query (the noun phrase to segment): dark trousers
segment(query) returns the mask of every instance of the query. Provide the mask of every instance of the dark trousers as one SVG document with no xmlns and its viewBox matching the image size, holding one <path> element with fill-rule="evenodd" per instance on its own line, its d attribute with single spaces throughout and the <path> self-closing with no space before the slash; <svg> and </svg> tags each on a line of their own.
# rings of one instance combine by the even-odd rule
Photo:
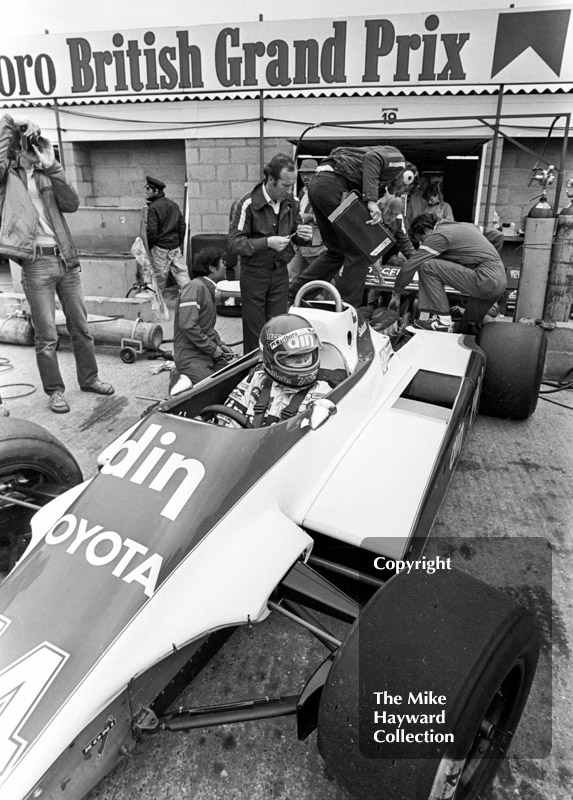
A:
<svg viewBox="0 0 573 800">
<path fill-rule="evenodd" d="M 264 324 L 273 317 L 287 312 L 289 279 L 286 264 L 265 266 L 251 266 L 243 262 L 241 266 L 240 279 L 242 314 L 243 340 L 243 351 L 246 354 L 259 346 L 259 335 Z"/>
<path fill-rule="evenodd" d="M 327 250 L 323 253 L 299 275 L 293 279 L 288 295 L 292 300 L 300 288 L 311 280 L 321 280 L 330 281 L 338 275 L 335 282 L 344 301 L 356 307 L 362 304 L 365 282 L 368 270 L 368 263 L 343 235 L 339 236 L 327 217 L 341 204 L 344 194 L 348 189 L 348 184 L 343 177 L 333 172 L 320 172 L 313 177 L 309 187 L 309 197 L 320 233 Z M 338 274 L 342 267 L 342 274 Z"/>
</svg>

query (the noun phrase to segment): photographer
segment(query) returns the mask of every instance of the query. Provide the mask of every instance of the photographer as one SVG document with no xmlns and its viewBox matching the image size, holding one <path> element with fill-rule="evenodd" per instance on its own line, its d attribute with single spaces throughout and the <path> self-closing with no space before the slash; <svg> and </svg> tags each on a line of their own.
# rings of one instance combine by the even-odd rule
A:
<svg viewBox="0 0 573 800">
<path fill-rule="evenodd" d="M 80 276 L 80 260 L 62 212 L 75 212 L 80 204 L 77 192 L 67 181 L 62 166 L 56 161 L 52 145 L 41 133 L 39 128 L 33 121 L 4 114 L 0 119 L 0 206 L 3 215 L 0 224 L 0 254 L 22 265 L 22 284 L 29 304 L 35 335 L 36 358 L 44 390 L 49 397 L 50 409 L 56 413 L 67 413 L 70 409 L 64 394 L 65 386 L 60 372 L 56 350 L 58 337 L 55 321 L 55 294 L 59 299 L 64 312 L 76 363 L 77 378 L 81 390 L 102 395 L 114 394 L 114 387 L 99 380 L 93 338 L 89 332 Z"/>
</svg>

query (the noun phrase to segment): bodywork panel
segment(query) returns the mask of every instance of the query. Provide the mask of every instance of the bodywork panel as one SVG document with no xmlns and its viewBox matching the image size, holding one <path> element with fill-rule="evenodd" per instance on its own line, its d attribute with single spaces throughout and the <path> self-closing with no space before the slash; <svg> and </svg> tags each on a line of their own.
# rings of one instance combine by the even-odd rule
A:
<svg viewBox="0 0 573 800">
<path fill-rule="evenodd" d="M 212 632 L 266 618 L 268 599 L 292 566 L 311 552 L 313 531 L 380 553 L 397 559 L 406 552 L 414 537 L 427 534 L 475 414 L 484 364 L 484 354 L 462 337 L 422 332 L 396 354 L 391 351 L 388 338 L 372 331 L 350 308 L 342 314 L 310 310 L 309 315 L 327 341 L 329 317 L 337 331 L 333 339 L 351 373 L 329 395 L 338 412 L 315 430 L 310 425 L 311 410 L 261 431 L 218 427 L 193 418 L 204 405 L 221 402 L 229 385 L 250 368 L 249 359 L 226 369 L 179 400 L 165 401 L 105 451 L 100 472 L 92 480 L 52 501 L 34 519 L 33 546 L 1 586 L 0 617 L 0 697 L 10 697 L 0 718 L 0 780 L 3 800 L 22 800 L 73 741 L 75 757 L 92 760 L 99 739 L 111 737 L 117 722 L 110 762 L 132 741 L 127 727 L 127 687 L 156 684 L 141 677 L 183 660 L 182 650 L 192 650 Z M 429 381 L 433 390 L 418 389 Z"/>
</svg>

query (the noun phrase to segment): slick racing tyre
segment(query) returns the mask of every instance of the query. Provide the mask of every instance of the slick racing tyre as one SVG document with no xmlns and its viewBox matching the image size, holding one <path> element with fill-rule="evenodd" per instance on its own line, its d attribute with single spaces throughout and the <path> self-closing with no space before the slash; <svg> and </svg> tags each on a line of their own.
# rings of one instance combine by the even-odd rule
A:
<svg viewBox="0 0 573 800">
<path fill-rule="evenodd" d="M 79 465 L 71 453 L 57 438 L 35 423 L 11 417 L 1 417 L 0 425 L 0 550 L 12 549 L 16 538 L 28 534 L 30 521 L 35 509 L 10 502 L 10 496 L 34 506 L 43 506 L 56 494 L 80 483 L 83 479 Z"/>
<path fill-rule="evenodd" d="M 487 357 L 487 364 L 482 389 L 479 410 L 481 414 L 516 420 L 524 420 L 534 413 L 537 404 L 542 377 L 547 347 L 547 336 L 542 328 L 515 323 L 492 322 L 484 325 L 476 341 Z"/>
<path fill-rule="evenodd" d="M 493 780 L 521 716 L 535 672 L 540 647 L 535 618 L 520 605 L 480 581 L 453 569 L 429 575 L 422 572 L 402 573 L 391 579 L 367 604 L 337 652 L 322 695 L 318 723 L 318 746 L 329 770 L 354 798 L 373 800 L 475 800 L 482 796 Z M 412 714 L 421 715 L 399 724 L 394 717 L 385 718 L 383 714 Z M 439 714 L 432 722 L 422 716 Z"/>
</svg>

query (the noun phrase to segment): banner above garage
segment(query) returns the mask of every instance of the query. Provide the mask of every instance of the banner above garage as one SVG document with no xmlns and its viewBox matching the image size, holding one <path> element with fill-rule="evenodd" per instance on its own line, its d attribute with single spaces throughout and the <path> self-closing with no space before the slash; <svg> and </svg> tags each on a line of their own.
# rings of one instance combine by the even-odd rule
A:
<svg viewBox="0 0 573 800">
<path fill-rule="evenodd" d="M 188 27 L 145 29 L 37 36 L 3 41 L 0 33 L 0 106 L 46 104 L 55 98 L 59 103 L 127 102 L 136 100 L 223 99 L 258 96 L 261 91 L 268 97 L 288 96 L 436 92 L 466 93 L 472 90 L 518 85 L 520 89 L 554 89 L 573 82 L 573 36 L 570 30 L 571 8 L 546 7 L 532 10 L 508 9 L 350 17 L 336 20 L 326 19 L 274 21 Z"/>
</svg>

